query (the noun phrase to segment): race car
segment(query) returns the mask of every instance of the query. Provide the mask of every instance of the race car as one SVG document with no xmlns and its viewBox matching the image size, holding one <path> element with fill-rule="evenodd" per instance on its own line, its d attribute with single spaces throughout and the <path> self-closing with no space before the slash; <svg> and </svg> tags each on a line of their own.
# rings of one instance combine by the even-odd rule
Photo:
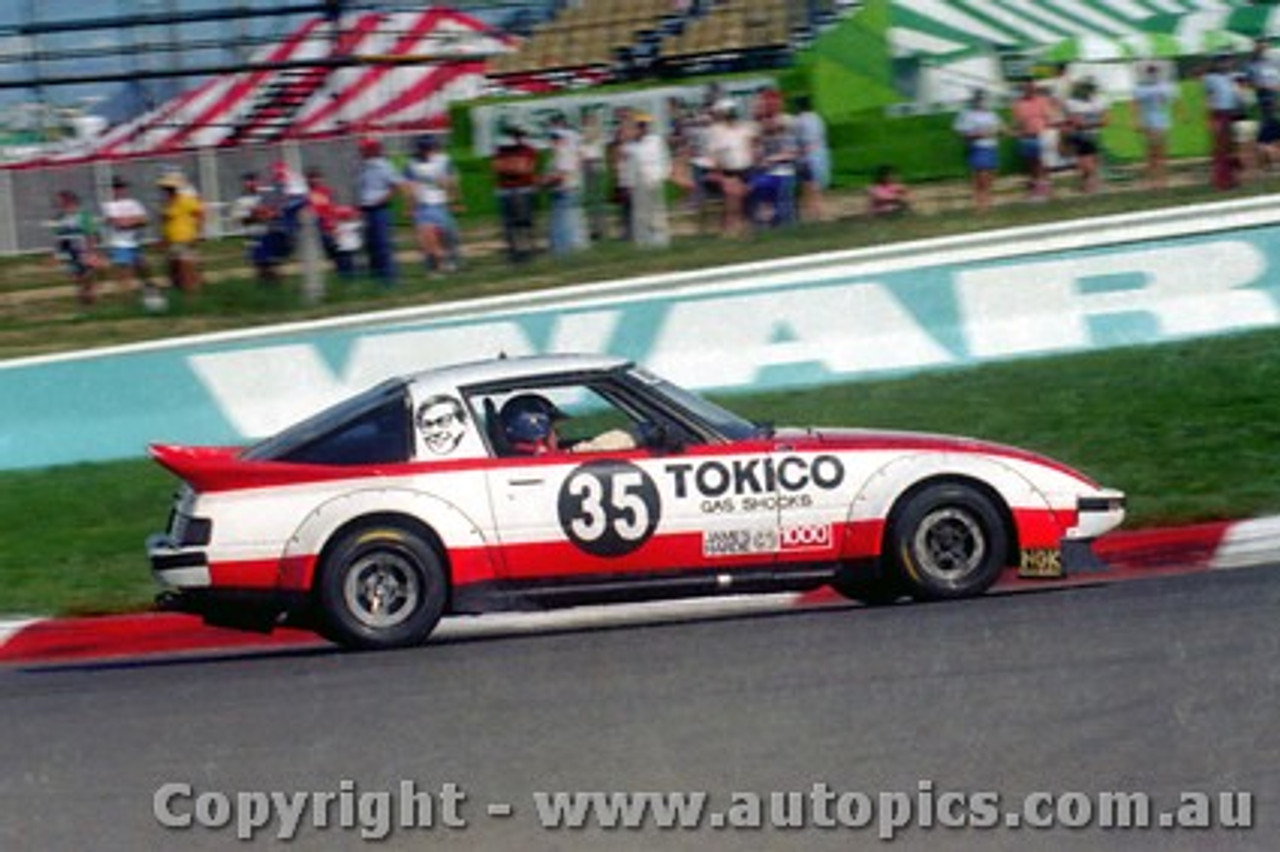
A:
<svg viewBox="0 0 1280 852">
<path fill-rule="evenodd" d="M 1059 463 L 1017 448 L 957 437 L 854 429 L 776 429 L 749 421 L 620 357 L 563 355 L 497 359 L 442 368 L 391 379 L 246 449 L 152 445 L 153 458 L 183 480 L 166 532 L 148 538 L 150 564 L 171 605 L 211 614 L 254 610 L 276 620 L 290 616 L 308 619 L 339 644 L 360 648 L 409 646 L 425 641 L 443 615 L 669 597 L 812 589 L 826 584 L 865 603 L 979 596 L 1008 568 L 1026 577 L 1055 577 L 1097 567 L 1089 542 L 1122 523 L 1126 498 Z"/>
</svg>

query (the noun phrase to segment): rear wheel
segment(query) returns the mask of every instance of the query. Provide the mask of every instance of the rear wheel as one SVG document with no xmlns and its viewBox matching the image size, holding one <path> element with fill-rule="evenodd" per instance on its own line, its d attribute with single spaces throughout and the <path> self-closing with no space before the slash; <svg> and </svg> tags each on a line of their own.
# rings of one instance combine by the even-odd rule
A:
<svg viewBox="0 0 1280 852">
<path fill-rule="evenodd" d="M 887 543 L 894 562 L 911 594 L 918 599 L 944 599 L 968 597 L 983 593 L 998 579 L 1005 566 L 1010 536 L 1000 513 L 987 496 L 970 486 L 958 483 L 942 483 L 927 487 L 911 497 L 891 525 Z"/>
<path fill-rule="evenodd" d="M 423 643 L 443 614 L 447 591 L 447 580 L 442 560 L 436 551 L 416 533 L 400 526 L 379 524 L 359 528 L 343 535 L 325 558 L 319 582 L 319 595 L 326 635 L 340 644 L 353 648 L 374 649 L 410 646 Z"/>
</svg>

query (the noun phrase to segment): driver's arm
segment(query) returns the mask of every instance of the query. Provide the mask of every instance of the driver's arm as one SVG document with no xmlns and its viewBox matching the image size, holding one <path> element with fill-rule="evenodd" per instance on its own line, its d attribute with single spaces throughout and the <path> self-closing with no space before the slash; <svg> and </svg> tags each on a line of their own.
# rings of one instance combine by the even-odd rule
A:
<svg viewBox="0 0 1280 852">
<path fill-rule="evenodd" d="M 573 444 L 571 451 L 575 453 L 592 452 L 612 452 L 635 449 L 638 445 L 636 439 L 627 431 L 620 429 L 611 429 L 592 438 L 580 441 Z"/>
</svg>

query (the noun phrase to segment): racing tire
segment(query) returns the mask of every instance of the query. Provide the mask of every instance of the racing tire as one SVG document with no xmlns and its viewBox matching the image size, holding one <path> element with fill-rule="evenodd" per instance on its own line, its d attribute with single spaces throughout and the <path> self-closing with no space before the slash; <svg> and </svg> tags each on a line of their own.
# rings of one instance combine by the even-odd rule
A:
<svg viewBox="0 0 1280 852">
<path fill-rule="evenodd" d="M 442 560 L 436 550 L 414 531 L 395 525 L 379 524 L 357 528 L 343 535 L 326 555 L 317 587 L 324 632 L 327 637 L 345 647 L 366 650 L 406 647 L 423 644 L 442 616 L 447 596 L 447 576 Z"/>
<path fill-rule="evenodd" d="M 1009 533 L 1000 513 L 987 496 L 970 486 L 958 483 L 941 483 L 929 486 L 911 496 L 891 523 L 887 543 L 893 562 L 910 594 L 918 600 L 944 600 L 980 595 L 993 585 L 1004 570 L 1008 549 Z"/>
</svg>

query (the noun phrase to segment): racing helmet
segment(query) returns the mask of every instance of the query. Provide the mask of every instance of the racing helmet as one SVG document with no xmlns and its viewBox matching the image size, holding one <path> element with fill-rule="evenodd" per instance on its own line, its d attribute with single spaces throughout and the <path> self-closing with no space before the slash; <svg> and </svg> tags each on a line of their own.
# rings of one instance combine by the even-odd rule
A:
<svg viewBox="0 0 1280 852">
<path fill-rule="evenodd" d="M 503 404 L 499 413 L 499 417 L 504 437 L 515 448 L 530 447 L 540 449 L 546 447 L 552 434 L 553 422 L 566 416 L 550 400 L 540 394 L 522 393 L 512 397 Z"/>
</svg>

